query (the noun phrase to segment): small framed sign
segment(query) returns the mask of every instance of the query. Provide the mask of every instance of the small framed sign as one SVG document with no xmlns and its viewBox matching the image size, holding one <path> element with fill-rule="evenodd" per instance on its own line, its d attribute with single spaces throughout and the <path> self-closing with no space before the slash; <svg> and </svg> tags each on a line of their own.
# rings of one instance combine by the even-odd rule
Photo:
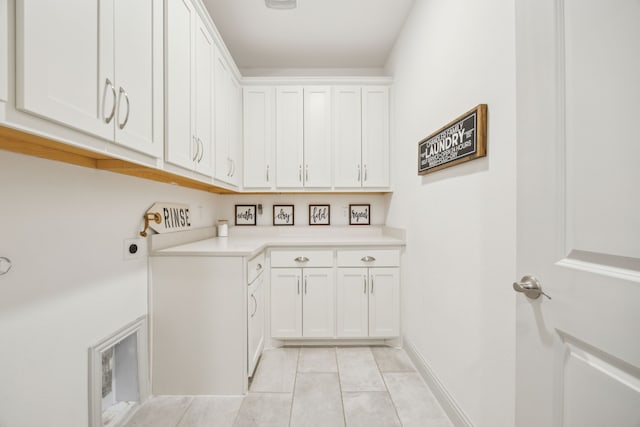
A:
<svg viewBox="0 0 640 427">
<path fill-rule="evenodd" d="M 349 225 L 370 225 L 370 204 L 349 204 Z"/>
<path fill-rule="evenodd" d="M 330 205 L 309 205 L 309 225 L 330 225 Z"/>
<path fill-rule="evenodd" d="M 256 226 L 256 205 L 235 205 L 235 226 Z"/>
<path fill-rule="evenodd" d="M 294 205 L 273 205 L 273 226 L 293 226 L 295 221 L 294 216 Z"/>
<path fill-rule="evenodd" d="M 486 156 L 487 146 L 487 104 L 481 104 L 441 128 L 418 143 L 418 174 L 423 175 L 471 160 Z"/>
</svg>

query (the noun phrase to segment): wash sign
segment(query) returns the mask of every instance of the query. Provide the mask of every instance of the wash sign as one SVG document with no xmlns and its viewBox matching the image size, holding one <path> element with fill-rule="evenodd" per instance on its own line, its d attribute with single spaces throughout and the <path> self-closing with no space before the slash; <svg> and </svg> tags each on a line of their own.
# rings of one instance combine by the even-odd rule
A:
<svg viewBox="0 0 640 427">
<path fill-rule="evenodd" d="M 482 104 L 445 126 L 433 134 L 419 142 L 418 163 L 418 174 L 422 175 L 486 155 L 486 105 Z"/>
</svg>

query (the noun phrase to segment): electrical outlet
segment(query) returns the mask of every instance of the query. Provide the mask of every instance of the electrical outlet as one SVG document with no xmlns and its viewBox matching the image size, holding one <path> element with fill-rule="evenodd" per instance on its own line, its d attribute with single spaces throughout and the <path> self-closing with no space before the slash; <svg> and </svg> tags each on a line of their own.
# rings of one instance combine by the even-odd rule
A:
<svg viewBox="0 0 640 427">
<path fill-rule="evenodd" d="M 123 246 L 123 256 L 124 260 L 128 260 L 141 259 L 147 257 L 147 241 L 143 238 L 136 238 L 132 239 L 125 239 Z"/>
</svg>

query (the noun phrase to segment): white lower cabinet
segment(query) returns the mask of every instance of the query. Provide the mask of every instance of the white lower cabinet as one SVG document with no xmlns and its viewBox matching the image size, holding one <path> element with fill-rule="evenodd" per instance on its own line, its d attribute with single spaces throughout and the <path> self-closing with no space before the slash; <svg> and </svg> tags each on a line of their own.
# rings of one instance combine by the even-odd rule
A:
<svg viewBox="0 0 640 427">
<path fill-rule="evenodd" d="M 271 255 L 271 337 L 277 339 L 310 338 L 391 338 L 400 336 L 400 300 L 399 296 L 400 280 L 400 250 L 394 249 L 349 249 L 333 251 L 319 250 L 289 250 L 273 251 Z"/>
<path fill-rule="evenodd" d="M 335 324 L 334 319 L 334 293 L 335 285 L 333 268 L 273 268 L 271 272 L 271 330 L 273 338 L 298 338 L 302 337 L 325 338 L 330 338 L 334 337 Z"/>
</svg>

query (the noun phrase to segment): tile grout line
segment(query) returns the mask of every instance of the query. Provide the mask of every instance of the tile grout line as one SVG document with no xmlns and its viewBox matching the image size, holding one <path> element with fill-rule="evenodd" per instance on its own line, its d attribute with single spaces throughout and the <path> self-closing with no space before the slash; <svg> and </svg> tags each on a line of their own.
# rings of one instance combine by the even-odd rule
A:
<svg viewBox="0 0 640 427">
<path fill-rule="evenodd" d="M 300 360 L 301 347 L 297 347 L 298 353 L 297 351 L 296 365 L 294 375 L 294 384 L 293 389 L 291 393 L 291 401 L 289 415 L 289 421 L 288 426 L 291 427 L 293 410 L 293 405 L 295 397 L 295 393 L 297 381 L 298 371 Z"/>
<path fill-rule="evenodd" d="M 340 372 L 340 367 L 338 361 L 338 348 L 334 346 L 334 356 L 335 358 L 338 377 L 339 388 L 340 392 L 340 396 L 342 409 L 343 419 L 345 427 L 347 427 L 346 413 L 345 409 L 344 400 L 341 377 Z"/>
<path fill-rule="evenodd" d="M 189 410 L 193 404 L 194 400 L 195 400 L 194 397 L 191 396 L 189 402 L 189 403 L 185 409 L 185 410 L 182 415 L 178 420 L 175 427 L 179 427 L 179 426 Z"/>
<path fill-rule="evenodd" d="M 373 357 L 376 365 L 378 369 L 380 375 L 385 386 L 386 391 L 389 396 L 389 397 L 394 408 L 395 413 L 398 420 L 400 424 L 400 426 L 403 426 L 403 424 L 398 411 L 396 403 L 393 398 L 393 396 L 389 389 L 385 378 L 382 370 L 377 360 L 373 351 L 371 351 Z"/>
</svg>

